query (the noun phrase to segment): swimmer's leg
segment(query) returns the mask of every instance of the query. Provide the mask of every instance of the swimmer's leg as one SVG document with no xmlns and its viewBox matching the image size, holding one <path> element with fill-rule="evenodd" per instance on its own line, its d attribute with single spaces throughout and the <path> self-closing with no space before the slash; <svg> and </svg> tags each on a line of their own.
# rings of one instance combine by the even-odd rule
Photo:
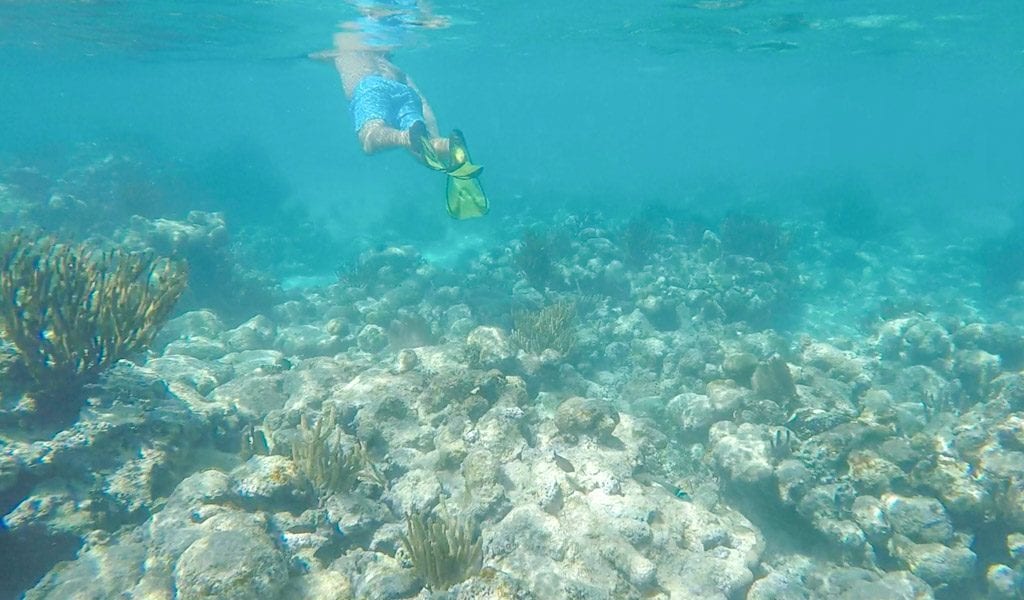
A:
<svg viewBox="0 0 1024 600">
<path fill-rule="evenodd" d="M 410 134 L 408 130 L 402 131 L 389 126 L 381 119 L 373 119 L 365 122 L 357 134 L 363 151 L 367 154 L 373 154 L 385 150 L 395 148 L 405 148 L 411 150 Z"/>
<path fill-rule="evenodd" d="M 362 149 L 367 155 L 395 148 L 403 148 L 410 152 L 418 161 L 436 170 L 445 170 L 444 165 L 439 161 L 448 161 L 448 139 L 430 137 L 422 121 L 417 121 L 411 128 L 404 130 L 400 130 L 387 125 L 383 119 L 373 119 L 366 122 L 360 129 L 357 134 Z"/>
</svg>

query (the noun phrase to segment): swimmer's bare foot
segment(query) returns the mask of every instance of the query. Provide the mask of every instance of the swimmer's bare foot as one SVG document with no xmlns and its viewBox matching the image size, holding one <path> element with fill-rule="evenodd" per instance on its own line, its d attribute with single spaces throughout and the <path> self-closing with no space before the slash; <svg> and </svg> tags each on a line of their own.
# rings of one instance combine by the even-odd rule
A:
<svg viewBox="0 0 1024 600">
<path fill-rule="evenodd" d="M 431 138 L 430 142 L 434 150 L 434 152 L 446 162 L 450 161 L 449 152 L 450 145 L 449 143 L 449 139 L 444 137 Z"/>
</svg>

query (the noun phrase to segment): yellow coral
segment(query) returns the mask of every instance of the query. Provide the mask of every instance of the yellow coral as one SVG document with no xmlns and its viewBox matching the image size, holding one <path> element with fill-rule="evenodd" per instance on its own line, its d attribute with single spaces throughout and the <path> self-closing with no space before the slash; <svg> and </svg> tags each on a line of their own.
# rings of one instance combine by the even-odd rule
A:
<svg viewBox="0 0 1024 600">
<path fill-rule="evenodd" d="M 67 392 L 88 381 L 116 362 L 150 343 L 185 289 L 187 276 L 183 265 L 145 253 L 131 253 L 118 249 L 101 252 L 89 245 L 63 243 L 51 236 L 36 236 L 19 230 L 0 239 L 0 319 L 5 337 L 14 344 L 28 372 L 42 391 Z"/>
<path fill-rule="evenodd" d="M 574 302 L 562 301 L 533 312 L 514 312 L 513 317 L 514 327 L 512 333 L 512 341 L 518 347 L 528 352 L 539 353 L 547 349 L 553 349 L 566 356 L 576 347 L 576 329 L 575 325 L 576 307 Z"/>
</svg>

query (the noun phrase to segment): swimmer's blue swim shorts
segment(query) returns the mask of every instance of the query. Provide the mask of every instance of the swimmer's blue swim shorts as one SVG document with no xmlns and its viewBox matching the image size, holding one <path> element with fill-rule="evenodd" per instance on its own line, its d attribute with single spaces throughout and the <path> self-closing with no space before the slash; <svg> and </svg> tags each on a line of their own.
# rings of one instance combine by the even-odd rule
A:
<svg viewBox="0 0 1024 600">
<path fill-rule="evenodd" d="M 362 79 L 354 90 L 350 106 L 356 133 L 360 130 L 367 121 L 379 119 L 389 126 L 401 130 L 409 129 L 416 121 L 424 121 L 422 103 L 418 94 L 409 85 L 376 75 L 371 75 Z"/>
</svg>

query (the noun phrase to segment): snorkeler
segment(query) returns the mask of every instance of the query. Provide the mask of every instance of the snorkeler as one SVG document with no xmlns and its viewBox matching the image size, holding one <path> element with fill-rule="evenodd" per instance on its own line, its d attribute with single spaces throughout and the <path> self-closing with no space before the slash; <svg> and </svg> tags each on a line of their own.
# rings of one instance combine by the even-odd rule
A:
<svg viewBox="0 0 1024 600">
<path fill-rule="evenodd" d="M 329 53 L 338 71 L 350 108 L 357 136 L 364 153 L 371 154 L 393 148 L 404 148 L 424 165 L 447 174 L 447 210 L 452 217 L 462 219 L 483 216 L 490 208 L 478 179 L 483 167 L 472 163 L 463 135 L 456 129 L 447 137 L 440 136 L 433 110 L 413 81 L 391 61 L 390 54 L 411 27 L 443 27 L 446 22 L 422 11 L 415 0 L 358 1 L 361 18 L 343 25 L 344 31 L 334 35 L 334 52 Z"/>
</svg>

